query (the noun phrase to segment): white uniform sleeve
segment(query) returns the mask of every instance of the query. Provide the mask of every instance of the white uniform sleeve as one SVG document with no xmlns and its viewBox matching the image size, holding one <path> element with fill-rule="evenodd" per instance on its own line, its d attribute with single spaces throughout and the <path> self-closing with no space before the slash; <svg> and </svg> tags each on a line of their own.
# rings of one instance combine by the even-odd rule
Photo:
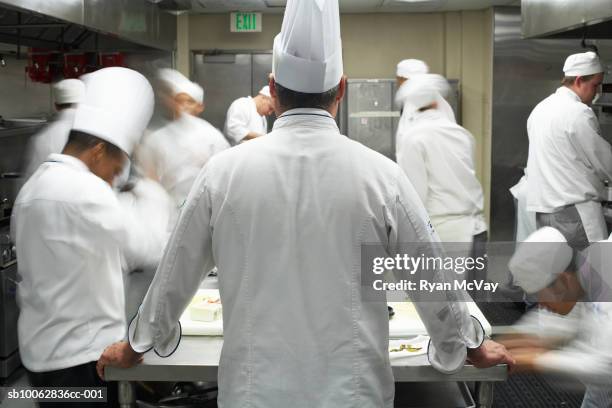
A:
<svg viewBox="0 0 612 408">
<path fill-rule="evenodd" d="M 612 148 L 608 142 L 600 136 L 600 129 L 597 119 L 591 109 L 587 109 L 586 115 L 581 115 L 572 125 L 569 134 L 571 143 L 585 163 L 592 167 L 595 172 L 602 181 L 606 179 L 612 181 Z"/>
<path fill-rule="evenodd" d="M 425 153 L 423 147 L 419 141 L 420 138 L 415 134 L 401 136 L 401 141 L 398 145 L 397 162 L 408 177 L 423 203 L 427 203 L 428 181 Z"/>
<path fill-rule="evenodd" d="M 131 270 L 141 267 L 156 267 L 159 263 L 168 239 L 167 232 L 170 214 L 171 199 L 161 185 L 150 179 L 139 179 L 132 191 L 119 193 L 119 201 L 126 216 L 127 228 L 127 237 L 123 247 L 124 256 Z"/>
<path fill-rule="evenodd" d="M 249 116 L 249 111 L 243 102 L 240 99 L 233 102 L 230 106 L 227 113 L 224 131 L 227 137 L 235 144 L 239 143 L 247 136 L 250 131 L 249 126 L 250 117 Z"/>
<path fill-rule="evenodd" d="M 609 303 L 600 303 L 603 309 L 607 309 L 607 313 L 599 316 L 587 307 L 578 327 L 576 338 L 561 349 L 545 353 L 536 359 L 535 364 L 541 369 L 571 376 L 589 385 L 595 384 L 612 386 L 612 341 L 612 311 Z"/>
<path fill-rule="evenodd" d="M 471 300 L 465 291 L 449 291 L 419 292 L 418 300 L 413 299 L 417 311 L 426 328 L 431 339 L 428 351 L 429 360 L 433 367 L 444 373 L 454 373 L 464 366 L 467 354 L 467 348 L 478 348 L 484 340 L 485 334 L 481 323 L 469 313 L 466 302 Z M 407 253 L 413 256 L 444 256 L 442 246 L 425 210 L 416 193 L 400 169 L 397 181 L 397 194 L 389 207 L 389 251 L 391 255 Z M 425 271 L 433 276 L 422 276 L 430 282 L 450 282 L 453 288 L 454 272 L 436 271 Z"/>
<path fill-rule="evenodd" d="M 138 352 L 145 352 L 153 348 L 158 355 L 167 356 L 173 353 L 178 346 L 181 334 L 179 318 L 195 294 L 203 276 L 203 272 L 212 269 L 214 265 L 212 253 L 212 233 L 210 225 L 211 213 L 211 197 L 206 185 L 207 169 L 206 166 L 196 180 L 169 241 L 153 281 L 139 309 L 138 313 L 131 322 L 129 328 L 129 340 L 133 349 Z"/>
</svg>

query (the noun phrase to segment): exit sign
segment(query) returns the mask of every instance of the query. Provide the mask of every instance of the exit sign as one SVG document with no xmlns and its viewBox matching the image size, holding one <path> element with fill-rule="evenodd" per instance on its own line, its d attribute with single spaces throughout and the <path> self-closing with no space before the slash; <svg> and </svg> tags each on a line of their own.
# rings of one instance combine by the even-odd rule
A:
<svg viewBox="0 0 612 408">
<path fill-rule="evenodd" d="M 230 32 L 262 32 L 262 13 L 258 13 L 252 12 L 249 13 L 245 12 L 235 12 L 231 13 L 230 24 Z"/>
</svg>

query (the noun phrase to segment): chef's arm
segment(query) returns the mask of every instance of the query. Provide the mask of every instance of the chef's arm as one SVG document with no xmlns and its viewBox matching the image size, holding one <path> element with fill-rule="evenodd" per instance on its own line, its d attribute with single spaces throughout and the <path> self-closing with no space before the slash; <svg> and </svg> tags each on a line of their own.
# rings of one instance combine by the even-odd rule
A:
<svg viewBox="0 0 612 408">
<path fill-rule="evenodd" d="M 256 132 L 250 132 L 241 140 L 248 140 L 256 138 L 261 136 L 263 135 Z"/>
<path fill-rule="evenodd" d="M 195 181 L 176 226 L 172 234 L 152 283 L 136 315 L 129 325 L 129 342 L 134 351 L 142 353 L 153 348 L 158 355 L 165 356 L 171 355 L 178 346 L 181 334 L 179 318 L 195 294 L 203 276 L 203 272 L 212 269 L 214 262 L 212 254 L 211 207 L 211 194 L 206 185 L 208 165 L 203 170 Z"/>
<path fill-rule="evenodd" d="M 601 137 L 599 125 L 595 116 L 589 109 L 587 118 L 581 116 L 574 122 L 570 131 L 570 141 L 584 161 L 591 166 L 602 181 L 606 179 L 612 181 L 612 148 L 608 142 Z"/>
<path fill-rule="evenodd" d="M 583 344 L 578 344 L 574 342 L 561 349 L 547 352 L 535 357 L 533 365 L 537 370 L 570 376 L 586 384 L 590 384 L 607 385 L 612 386 L 612 379 L 609 374 L 612 373 L 612 357 L 609 353 L 609 348 L 602 350 Z"/>
<path fill-rule="evenodd" d="M 428 351 L 429 360 L 433 367 L 442 372 L 451 373 L 458 371 L 463 367 L 467 357 L 478 367 L 490 366 L 500 363 L 512 363 L 511 359 L 503 347 L 493 342 L 485 341 L 485 334 L 481 323 L 469 313 L 466 302 L 471 300 L 465 292 L 456 290 L 448 291 L 420 291 L 413 300 L 418 313 L 426 328 L 431 339 Z M 430 222 L 427 214 L 415 191 L 402 172 L 397 178 L 397 194 L 390 206 L 389 252 L 393 256 L 398 253 L 407 253 L 412 256 L 443 257 L 444 251 Z M 432 283 L 450 283 L 453 288 L 453 282 L 456 277 L 454 271 L 434 270 L 426 270 L 420 278 Z"/>
<path fill-rule="evenodd" d="M 225 132 L 228 138 L 232 140 L 236 145 L 246 139 L 257 137 L 258 134 L 250 131 L 248 127 L 249 119 L 239 107 L 241 106 L 231 105 L 227 113 L 227 117 L 225 127 Z"/>
</svg>

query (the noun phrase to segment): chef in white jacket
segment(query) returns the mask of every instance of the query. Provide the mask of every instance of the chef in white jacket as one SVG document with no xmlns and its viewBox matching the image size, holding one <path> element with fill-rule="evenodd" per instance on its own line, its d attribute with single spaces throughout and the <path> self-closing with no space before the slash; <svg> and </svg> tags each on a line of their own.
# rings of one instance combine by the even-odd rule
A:
<svg viewBox="0 0 612 408">
<path fill-rule="evenodd" d="M 159 182 L 173 199 L 169 229 L 173 228 L 178 216 L 179 209 L 183 204 L 200 170 L 212 156 L 230 147 L 223 134 L 208 122 L 198 116 L 204 109 L 204 91 L 201 86 L 189 80 L 177 71 L 170 69 L 163 69 L 158 72 L 162 88 L 162 99 L 172 118 L 167 124 L 154 132 L 145 136 L 137 151 L 137 165 L 142 174 Z"/>
<path fill-rule="evenodd" d="M 597 55 L 591 51 L 569 56 L 565 62 L 563 86 L 536 106 L 528 119 L 527 126 L 529 141 L 527 192 L 527 210 L 536 212 L 537 227 L 552 226 L 561 231 L 573 248 L 582 249 L 594 242 L 608 238 L 608 233 L 602 211 L 600 196 L 604 188 L 604 180 L 612 180 L 612 147 L 601 136 L 598 122 L 593 110 L 589 107 L 597 93 L 603 80 L 603 68 Z"/>
<path fill-rule="evenodd" d="M 60 153 L 65 145 L 72 125 L 77 104 L 81 102 L 84 94 L 84 84 L 78 79 L 66 79 L 60 81 L 53 85 L 53 92 L 54 104 L 57 114 L 52 118 L 52 122 L 32 137 L 29 143 L 27 155 L 27 163 L 25 171 L 25 179 L 29 178 L 36 170 L 48 157 L 52 153 Z"/>
<path fill-rule="evenodd" d="M 111 186 L 127 162 L 127 158 L 151 117 L 153 109 L 153 91 L 145 77 L 132 70 L 117 67 L 103 69 L 82 77 L 86 87 L 84 99 L 77 109 L 68 141 L 61 154 L 51 154 L 26 183 L 17 197 L 12 215 L 11 228 L 19 259 L 18 270 L 21 279 L 17 291 L 19 305 L 18 334 L 20 357 L 27 371 L 31 385 L 39 387 L 82 387 L 107 386 L 96 377 L 95 365 L 106 345 L 125 338 L 124 292 L 121 265 L 122 248 L 129 237 L 130 219 L 126 217 Z M 108 406 L 112 406 L 116 396 L 115 388 L 109 384 Z M 79 403 L 79 407 L 107 405 Z M 40 406 L 65 406 L 65 403 L 45 405 Z"/>
<path fill-rule="evenodd" d="M 392 254 L 402 242 L 434 242 L 438 239 L 414 190 L 398 166 L 381 155 L 341 135 L 334 119 L 347 83 L 343 75 L 338 0 L 312 1 L 288 0 L 281 31 L 274 41 L 274 67 L 270 87 L 278 117 L 270 134 L 228 150 L 211 159 L 194 185 L 149 292 L 129 328 L 129 344 L 121 343 L 101 358 L 98 368 L 124 361 L 118 354 L 133 357 L 152 349 L 164 357 L 179 347 L 181 331 L 178 319 L 195 293 L 204 267 L 218 266 L 223 315 L 224 342 L 219 369 L 219 407 L 300 408 L 393 407 L 394 385 L 388 354 L 388 312 L 384 292 L 378 292 L 378 301 L 365 301 L 360 292 L 360 244 L 378 241 Z M 444 372 L 455 372 L 463 366 L 467 356 L 478 366 L 511 361 L 505 350 L 495 343 L 484 340 L 481 325 L 469 315 L 464 303 L 431 301 L 415 304 L 432 338 L 428 356 L 433 366 Z M 453 299 L 455 294 L 447 293 L 444 299 Z"/>
<path fill-rule="evenodd" d="M 449 119 L 439 108 L 440 96 L 434 86 L 423 75 L 412 79 L 405 85 L 408 90 L 403 111 L 412 118 L 408 134 L 399 134 L 396 155 L 398 163 L 407 175 L 423 203 L 431 219 L 433 225 L 443 242 L 456 243 L 469 243 L 465 249 L 469 251 L 472 243 L 479 245 L 487 241 L 487 227 L 483 210 L 483 191 L 475 172 L 474 155 L 475 142 L 473 136 L 465 129 Z"/>
<path fill-rule="evenodd" d="M 518 323 L 516 329 L 520 333 L 534 333 L 504 340 L 505 344 L 511 349 L 521 369 L 550 372 L 572 376 L 582 381 L 587 387 L 581 408 L 612 408 L 612 316 L 612 274 L 609 269 L 612 264 L 612 241 L 594 243 L 581 253 L 572 250 L 563 234 L 552 227 L 544 227 L 531 234 L 518 248 L 508 265 L 516 283 L 528 293 L 537 295 L 543 307 L 557 314 L 556 318 L 532 311 Z"/>
<path fill-rule="evenodd" d="M 227 112 L 224 128 L 224 133 L 233 145 L 267 134 L 267 122 L 266 117 L 273 113 L 273 106 L 269 88 L 268 86 L 264 86 L 255 97 L 248 96 L 237 99 L 231 104 Z"/>
</svg>

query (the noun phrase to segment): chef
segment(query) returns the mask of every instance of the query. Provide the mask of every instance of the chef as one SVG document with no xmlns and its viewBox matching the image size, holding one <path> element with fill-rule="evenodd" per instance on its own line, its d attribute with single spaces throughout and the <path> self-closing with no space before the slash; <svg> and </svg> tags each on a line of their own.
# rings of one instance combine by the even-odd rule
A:
<svg viewBox="0 0 612 408">
<path fill-rule="evenodd" d="M 398 88 L 404 83 L 411 78 L 418 75 L 425 74 L 429 73 L 429 67 L 424 61 L 416 59 L 404 59 L 397 64 L 396 69 L 396 81 Z"/>
<path fill-rule="evenodd" d="M 582 249 L 590 243 L 609 237 L 602 211 L 600 195 L 604 188 L 604 180 L 612 180 L 612 147 L 601 137 L 597 118 L 589 106 L 598 92 L 603 79 L 603 69 L 598 56 L 593 51 L 571 55 L 565 60 L 563 85 L 536 106 L 529 117 L 527 124 L 529 140 L 529 152 L 527 170 L 527 210 L 535 212 L 538 227 L 551 226 L 561 231 L 573 248 Z"/>
<path fill-rule="evenodd" d="M 177 71 L 170 69 L 161 69 L 158 74 L 162 87 L 162 101 L 170 113 L 172 120 L 159 129 L 143 138 L 143 142 L 137 151 L 138 167 L 143 175 L 159 182 L 173 199 L 169 229 L 173 228 L 176 222 L 179 210 L 200 170 L 211 157 L 223 150 L 230 147 L 222 133 L 204 119 L 197 116 L 204 111 L 204 90 L 197 84 L 189 80 Z"/>
<path fill-rule="evenodd" d="M 288 0 L 281 29 L 273 44 L 274 62 L 270 88 L 278 116 L 271 134 L 213 156 L 197 179 L 175 229 L 153 283 L 129 329 L 129 343 L 119 343 L 103 355 L 98 366 L 101 374 L 105 365 L 137 360 L 141 354 L 153 348 L 159 355 L 168 356 L 179 346 L 181 333 L 179 317 L 195 293 L 204 267 L 219 266 L 219 286 L 223 308 L 224 343 L 219 368 L 219 407 L 304 408 L 393 407 L 394 383 L 388 355 L 388 314 L 385 292 L 378 292 L 378 301 L 365 301 L 360 293 L 360 244 L 377 241 L 393 254 L 401 241 L 429 243 L 438 241 L 419 199 L 399 167 L 381 155 L 341 135 L 334 119 L 347 86 L 343 71 L 338 0 L 310 1 Z M 432 338 L 428 357 L 435 368 L 448 373 L 461 369 L 467 356 L 477 367 L 512 361 L 502 347 L 484 339 L 481 325 L 470 316 L 464 303 L 432 301 L 415 304 Z M 454 299 L 454 293 L 443 298 Z"/>
<path fill-rule="evenodd" d="M 243 97 L 236 100 L 231 104 L 227 112 L 224 128 L 224 133 L 233 145 L 267 134 L 267 122 L 266 117 L 273 113 L 273 107 L 269 87 L 265 85 L 255 97 Z"/>
<path fill-rule="evenodd" d="M 608 408 L 612 406 L 612 344 L 609 340 L 612 336 L 612 277 L 609 266 L 612 262 L 612 242 L 604 241 L 592 244 L 582 253 L 574 252 L 562 233 L 551 227 L 543 227 L 532 234 L 520 245 L 510 261 L 509 267 L 516 283 L 528 293 L 538 296 L 541 306 L 560 316 L 555 319 L 532 311 L 517 324 L 517 332 L 532 332 L 534 335 L 518 336 L 503 340 L 516 358 L 519 369 L 550 372 L 573 376 L 587 385 L 582 408 Z"/>
<path fill-rule="evenodd" d="M 25 179 L 29 178 L 51 153 L 60 153 L 65 146 L 72 124 L 77 104 L 82 100 L 84 93 L 84 84 L 78 79 L 66 79 L 60 81 L 53 85 L 53 89 L 54 107 L 57 112 L 51 123 L 34 135 L 29 144 L 27 156 L 27 165 L 25 171 Z"/>
<path fill-rule="evenodd" d="M 20 355 L 33 387 L 94 387 L 107 386 L 96 377 L 95 365 L 106 345 L 125 338 L 124 292 L 121 265 L 121 249 L 129 239 L 126 226 L 131 222 L 122 211 L 111 184 L 122 171 L 134 146 L 151 117 L 153 109 L 153 90 L 144 76 L 128 68 L 105 68 L 82 77 L 87 92 L 76 110 L 73 126 L 62 154 L 51 154 L 26 183 L 17 197 L 12 215 L 11 228 L 19 262 L 18 302 L 20 309 L 18 332 Z M 108 385 L 108 406 L 116 406 L 116 386 Z M 79 407 L 106 405 L 79 403 Z M 40 406 L 65 406 L 65 403 L 42 405 Z"/>
<path fill-rule="evenodd" d="M 407 90 L 404 108 L 404 113 L 412 118 L 408 134 L 398 133 L 397 162 L 407 175 L 424 205 L 438 234 L 443 242 L 456 243 L 468 243 L 466 256 L 470 254 L 473 248 L 482 247 L 487 240 L 487 227 L 484 215 L 483 193 L 481 185 L 476 176 L 474 162 L 475 141 L 472 135 L 465 129 L 449 119 L 439 108 L 438 104 L 441 98 L 436 88 L 426 76 L 417 76 L 404 85 Z"/>
</svg>

